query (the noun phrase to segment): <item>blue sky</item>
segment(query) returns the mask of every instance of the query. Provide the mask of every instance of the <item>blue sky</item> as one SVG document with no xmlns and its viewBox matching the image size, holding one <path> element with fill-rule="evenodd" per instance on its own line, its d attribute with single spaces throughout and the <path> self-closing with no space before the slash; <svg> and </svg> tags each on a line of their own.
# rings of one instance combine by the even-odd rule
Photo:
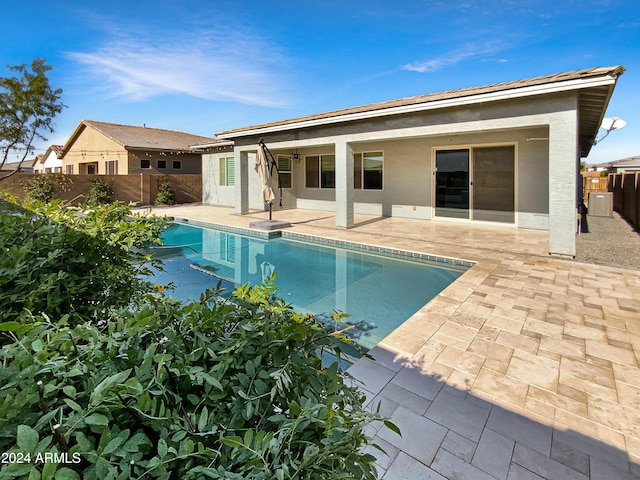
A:
<svg viewBox="0 0 640 480">
<path fill-rule="evenodd" d="M 53 68 L 49 75 L 53 88 L 63 88 L 62 102 L 68 107 L 55 119 L 56 130 L 36 153 L 42 153 L 48 144 L 64 144 L 81 119 L 172 129 L 207 136 L 221 130 L 415 95 L 500 82 L 598 66 L 622 65 L 628 69 L 619 81 L 606 115 L 622 118 L 629 124 L 593 148 L 587 163 L 598 163 L 640 154 L 640 3 L 636 0 L 575 0 L 445 1 L 311 0 L 307 1 L 181 0 L 26 1 L 2 0 L 2 28 L 0 32 L 0 76 L 13 75 L 4 66 L 29 63 L 36 57 L 45 58 Z"/>
</svg>

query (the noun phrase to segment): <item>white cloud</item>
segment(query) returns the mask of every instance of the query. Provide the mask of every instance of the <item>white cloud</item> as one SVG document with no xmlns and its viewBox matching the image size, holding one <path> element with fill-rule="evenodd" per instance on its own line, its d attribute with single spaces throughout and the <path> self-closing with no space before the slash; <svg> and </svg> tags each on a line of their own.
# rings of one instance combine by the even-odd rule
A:
<svg viewBox="0 0 640 480">
<path fill-rule="evenodd" d="M 283 76 L 279 70 L 285 70 L 284 61 L 278 54 L 276 48 L 265 43 L 254 36 L 240 35 L 234 32 L 221 32 L 215 36 L 205 31 L 200 31 L 188 36 L 177 37 L 165 32 L 165 37 L 170 39 L 121 38 L 111 41 L 103 47 L 91 52 L 68 52 L 68 57 L 85 66 L 92 77 L 92 82 L 101 82 L 115 95 L 132 100 L 142 100 L 162 94 L 182 94 L 209 100 L 233 101 L 260 106 L 281 106 L 287 103 L 284 93 Z"/>
<path fill-rule="evenodd" d="M 437 71 L 449 66 L 472 58 L 492 56 L 504 49 L 505 47 L 502 42 L 495 41 L 491 41 L 483 44 L 471 44 L 459 50 L 440 55 L 430 59 L 417 61 L 402 66 L 401 69 L 423 73 L 428 73 Z M 502 59 L 500 62 L 507 61 Z"/>
</svg>

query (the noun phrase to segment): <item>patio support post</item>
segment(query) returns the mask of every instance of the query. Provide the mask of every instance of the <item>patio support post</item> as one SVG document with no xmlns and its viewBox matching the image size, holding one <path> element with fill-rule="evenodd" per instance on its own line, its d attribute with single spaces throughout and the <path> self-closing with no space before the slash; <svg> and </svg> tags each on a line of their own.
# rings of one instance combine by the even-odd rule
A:
<svg viewBox="0 0 640 480">
<path fill-rule="evenodd" d="M 350 228 L 354 226 L 354 157 L 353 150 L 347 142 L 341 141 L 335 143 L 335 193 L 336 215 L 336 227 Z"/>
<path fill-rule="evenodd" d="M 577 227 L 576 198 L 577 172 L 576 165 L 579 155 L 578 128 L 577 105 L 575 110 L 569 110 L 555 114 L 549 128 L 549 254 L 567 257 L 574 257 L 576 253 L 576 242 L 575 238 Z"/>
<path fill-rule="evenodd" d="M 234 149 L 234 156 L 235 160 L 234 164 L 235 182 L 235 213 L 241 215 L 249 212 L 249 181 L 248 158 L 248 152 Z"/>
</svg>

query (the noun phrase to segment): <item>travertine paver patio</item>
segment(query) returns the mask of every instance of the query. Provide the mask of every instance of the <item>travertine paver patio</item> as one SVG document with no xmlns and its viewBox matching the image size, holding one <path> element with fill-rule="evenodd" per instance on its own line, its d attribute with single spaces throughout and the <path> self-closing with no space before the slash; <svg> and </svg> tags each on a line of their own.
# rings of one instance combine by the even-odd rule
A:
<svg viewBox="0 0 640 480">
<path fill-rule="evenodd" d="M 274 217 L 292 222 L 292 231 L 475 261 L 476 265 L 376 346 L 371 352 L 377 361 L 362 359 L 347 371 L 362 385 L 372 409 L 377 405 L 402 431 L 402 438 L 385 427 L 371 427 L 370 433 L 387 454 L 371 449 L 378 459 L 381 479 L 617 479 L 640 478 L 640 272 L 548 258 L 546 233 L 508 228 L 357 215 L 355 229 L 336 229 L 334 213 L 297 210 L 274 213 Z M 237 217 L 231 209 L 193 205 L 159 209 L 155 212 L 246 228 L 250 221 L 266 218 L 263 212 Z"/>
</svg>

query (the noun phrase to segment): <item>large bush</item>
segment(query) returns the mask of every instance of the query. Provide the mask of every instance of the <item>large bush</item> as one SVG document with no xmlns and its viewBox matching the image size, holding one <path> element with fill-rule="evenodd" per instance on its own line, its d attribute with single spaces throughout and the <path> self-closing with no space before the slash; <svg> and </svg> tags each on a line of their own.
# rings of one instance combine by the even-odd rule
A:
<svg viewBox="0 0 640 480">
<path fill-rule="evenodd" d="M 26 203 L 45 202 L 49 202 L 56 198 L 57 195 L 70 189 L 71 185 L 71 181 L 69 177 L 59 173 L 35 174 L 23 185 L 24 198 Z"/>
<path fill-rule="evenodd" d="M 109 182 L 102 178 L 97 177 L 90 179 L 90 188 L 86 200 L 87 204 L 94 206 L 96 205 L 107 204 L 112 202 L 115 193 Z"/>
<path fill-rule="evenodd" d="M 109 308 L 127 306 L 135 295 L 149 291 L 151 286 L 141 275 L 146 273 L 152 259 L 142 248 L 149 242 L 155 240 L 166 223 L 159 218 L 133 215 L 130 207 L 121 203 L 99 206 L 87 211 L 71 208 L 59 201 L 48 204 L 34 204 L 29 211 L 0 201 L 0 320 L 13 320 L 29 311 L 35 315 L 43 313 L 55 319 L 70 315 L 70 322 L 85 321 L 101 317 Z"/>
<path fill-rule="evenodd" d="M 151 286 L 139 278 L 148 260 L 138 249 L 157 238 L 162 221 L 132 216 L 129 207 L 115 204 L 88 211 L 71 210 L 59 203 L 28 212 L 12 204 L 0 217 L 0 345 L 0 449 L 8 463 L 0 463 L 0 479 L 194 479 L 199 478 L 304 479 L 375 478 L 374 457 L 361 452 L 368 441 L 363 432 L 365 425 L 382 418 L 362 408 L 364 398 L 345 378 L 335 363 L 323 367 L 323 355 L 328 352 L 340 358 L 340 342 L 349 342 L 339 331 L 331 333 L 311 316 L 298 314 L 276 297 L 271 282 L 258 287 L 241 286 L 228 300 L 211 291 L 201 296 L 200 302 L 182 303 L 158 293 L 145 293 Z"/>
<path fill-rule="evenodd" d="M 10 330 L 15 341 L 2 350 L 0 402 L 0 451 L 27 454 L 33 459 L 47 452 L 67 452 L 67 464 L 16 464 L 0 467 L 1 477 L 50 478 L 57 469 L 61 478 L 104 479 L 153 478 L 301 479 L 374 478 L 373 457 L 360 452 L 367 441 L 362 428 L 379 417 L 362 409 L 363 396 L 344 381 L 336 363 L 325 369 L 318 352 L 323 350 L 338 353 L 336 338 L 311 316 L 297 314 L 280 301 L 273 301 L 270 286 L 240 288 L 228 301 L 213 295 L 197 303 L 182 303 L 154 294 L 136 312 L 123 313 L 103 330 L 92 324 L 79 325 L 53 324 L 42 317 L 33 319 L 27 324 L 0 324 L 0 329 Z"/>
</svg>

